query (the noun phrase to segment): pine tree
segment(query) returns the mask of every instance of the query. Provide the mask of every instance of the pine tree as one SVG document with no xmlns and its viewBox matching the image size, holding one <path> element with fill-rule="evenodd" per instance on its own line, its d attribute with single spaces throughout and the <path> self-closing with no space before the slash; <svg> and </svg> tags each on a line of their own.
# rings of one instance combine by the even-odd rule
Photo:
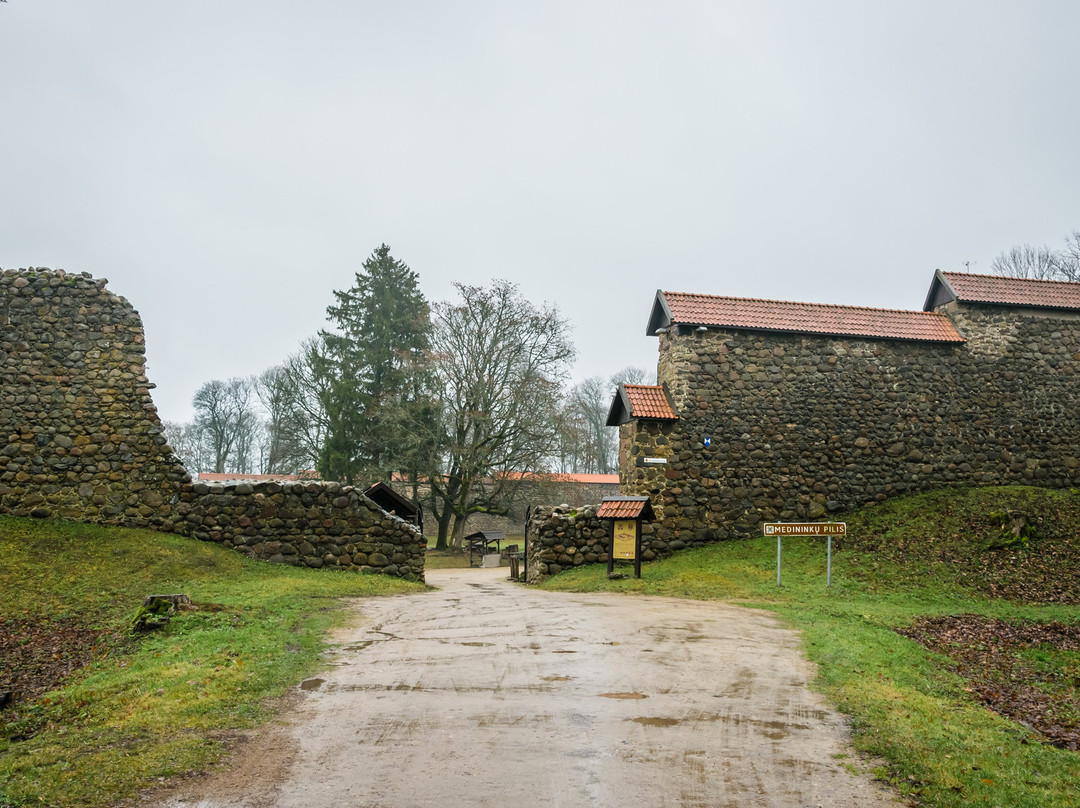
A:
<svg viewBox="0 0 1080 808">
<path fill-rule="evenodd" d="M 391 256 L 389 247 L 383 243 L 364 263 L 351 289 L 333 292 L 337 302 L 326 310 L 334 330 L 321 332 L 322 344 L 316 363 L 324 382 L 323 402 L 329 431 L 319 464 L 324 479 L 338 479 L 351 483 L 389 481 L 394 472 L 419 473 L 427 466 L 419 457 L 431 444 L 417 439 L 424 412 L 431 408 L 427 382 L 430 326 L 429 307 L 419 287 L 418 275 L 405 264 Z"/>
</svg>

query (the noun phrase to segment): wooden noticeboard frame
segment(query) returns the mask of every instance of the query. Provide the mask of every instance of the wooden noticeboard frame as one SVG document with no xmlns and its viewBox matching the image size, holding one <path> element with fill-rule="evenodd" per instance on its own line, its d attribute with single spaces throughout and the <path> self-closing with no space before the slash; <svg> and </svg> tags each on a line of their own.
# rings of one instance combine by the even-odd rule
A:
<svg viewBox="0 0 1080 808">
<path fill-rule="evenodd" d="M 608 571 L 609 575 L 613 573 L 615 560 L 634 560 L 635 578 L 641 578 L 641 519 L 612 519 L 611 542 L 608 555 Z"/>
<path fill-rule="evenodd" d="M 606 520 L 610 523 L 607 563 L 609 577 L 614 573 L 615 560 L 634 561 L 635 577 L 641 578 L 642 534 L 642 520 L 653 520 L 655 516 L 648 497 L 640 496 L 605 497 L 596 514 L 599 518 Z"/>
</svg>

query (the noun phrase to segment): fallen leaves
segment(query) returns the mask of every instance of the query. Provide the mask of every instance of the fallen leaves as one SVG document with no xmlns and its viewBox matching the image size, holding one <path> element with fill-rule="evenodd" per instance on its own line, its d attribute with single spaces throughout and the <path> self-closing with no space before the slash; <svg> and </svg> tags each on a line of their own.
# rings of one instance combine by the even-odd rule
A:
<svg viewBox="0 0 1080 808">
<path fill-rule="evenodd" d="M 93 657 L 99 633 L 80 624 L 74 617 L 49 619 L 20 619 L 0 620 L 0 693 L 11 692 L 15 703 L 27 701 L 58 686 L 66 676 L 86 665 Z"/>
<path fill-rule="evenodd" d="M 954 662 L 954 670 L 970 683 L 969 692 L 996 712 L 1018 722 L 1042 735 L 1050 744 L 1075 751 L 1080 749 L 1080 691 L 1077 680 L 1076 656 L 1080 651 L 1080 625 L 1057 622 L 1042 623 L 997 620 L 979 615 L 958 615 L 922 619 L 900 632 L 933 650 L 948 655 Z"/>
</svg>

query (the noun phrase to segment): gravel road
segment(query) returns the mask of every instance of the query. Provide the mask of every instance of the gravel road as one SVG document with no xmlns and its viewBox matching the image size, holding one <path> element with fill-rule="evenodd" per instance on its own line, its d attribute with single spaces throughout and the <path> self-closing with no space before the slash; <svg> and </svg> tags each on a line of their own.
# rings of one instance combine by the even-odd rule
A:
<svg viewBox="0 0 1080 808">
<path fill-rule="evenodd" d="M 799 653 L 797 635 L 762 612 L 722 604 L 654 598 L 540 592 L 506 581 L 506 570 L 429 570 L 428 582 L 439 589 L 419 595 L 357 602 L 352 626 L 338 635 L 326 672 L 299 685 L 280 721 L 251 734 L 226 766 L 145 799 L 141 804 L 158 808 L 316 808 L 345 805 L 356 808 L 590 806 L 636 808 L 738 806 L 861 808 L 900 805 L 895 796 L 871 777 L 849 747 L 844 721 L 806 686 L 814 668 Z"/>
</svg>

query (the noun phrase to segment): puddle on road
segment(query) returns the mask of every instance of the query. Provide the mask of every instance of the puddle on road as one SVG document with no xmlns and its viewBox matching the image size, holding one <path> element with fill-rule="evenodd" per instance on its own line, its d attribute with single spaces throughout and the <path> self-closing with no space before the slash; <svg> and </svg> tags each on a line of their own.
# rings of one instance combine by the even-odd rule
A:
<svg viewBox="0 0 1080 808">
<path fill-rule="evenodd" d="M 658 717 L 637 717 L 639 718 L 625 719 L 645 726 L 666 727 L 674 726 L 681 723 L 679 719 Z"/>
<path fill-rule="evenodd" d="M 555 650 L 557 651 L 553 651 L 553 653 L 558 654 L 573 654 L 577 653 L 577 651 L 571 650 Z"/>
<path fill-rule="evenodd" d="M 362 651 L 374 644 L 375 640 L 371 640 L 345 646 L 343 648 L 344 651 Z"/>
<path fill-rule="evenodd" d="M 567 757 L 579 759 L 590 759 L 598 757 L 599 753 L 595 750 L 587 749 L 580 749 L 576 750 L 568 751 L 563 754 Z"/>
<path fill-rule="evenodd" d="M 614 693 L 605 693 L 599 694 L 600 697 L 607 698 L 629 700 L 636 700 L 648 698 L 647 695 L 637 692 L 618 692 Z"/>
<path fill-rule="evenodd" d="M 802 719 L 809 719 L 817 721 L 825 721 L 827 718 L 827 714 L 824 710 L 800 706 L 793 711 L 794 717 Z"/>
<path fill-rule="evenodd" d="M 543 681 L 551 682 L 566 681 L 570 681 L 573 677 L 562 675 L 553 675 L 549 676 L 542 677 Z"/>
<path fill-rule="evenodd" d="M 300 685 L 301 690 L 310 691 L 318 690 L 325 682 L 325 680 L 320 678 L 314 678 L 303 681 Z"/>
</svg>

